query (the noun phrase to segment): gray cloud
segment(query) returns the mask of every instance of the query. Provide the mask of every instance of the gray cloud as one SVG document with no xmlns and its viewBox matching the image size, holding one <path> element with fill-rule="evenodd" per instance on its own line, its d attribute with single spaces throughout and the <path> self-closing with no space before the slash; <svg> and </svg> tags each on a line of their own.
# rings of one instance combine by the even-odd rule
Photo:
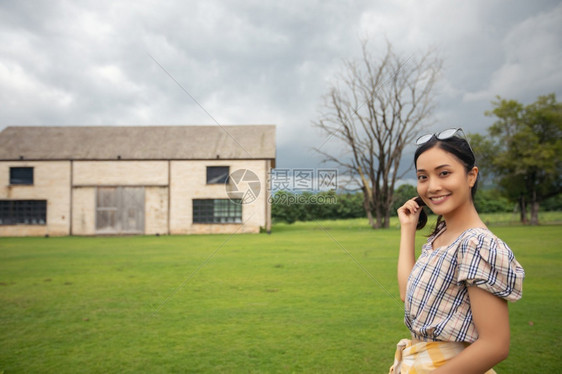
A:
<svg viewBox="0 0 562 374">
<path fill-rule="evenodd" d="M 445 59 L 445 68 L 437 91 L 439 107 L 435 114 L 435 127 L 462 126 L 472 131 L 483 131 L 493 120 L 482 115 L 496 94 L 526 102 L 532 101 L 540 94 L 561 93 L 562 79 L 560 71 L 562 8 L 558 1 L 525 2 L 479 1 L 452 3 L 444 0 L 432 2 L 404 2 L 360 1 L 349 4 L 337 1 L 217 1 L 138 2 L 56 1 L 48 2 L 4 1 L 0 7 L 0 127 L 23 125 L 132 125 L 177 124 L 248 124 L 271 123 L 278 125 L 278 167 L 317 167 L 321 157 L 310 150 L 326 140 L 310 123 L 317 118 L 320 102 L 344 59 L 359 55 L 360 38 L 368 36 L 375 48 L 381 48 L 386 36 L 405 56 L 434 45 Z M 150 57 L 155 59 L 212 115 L 211 119 Z M 330 139 L 322 148 L 331 152 L 341 152 L 342 146 Z"/>
</svg>

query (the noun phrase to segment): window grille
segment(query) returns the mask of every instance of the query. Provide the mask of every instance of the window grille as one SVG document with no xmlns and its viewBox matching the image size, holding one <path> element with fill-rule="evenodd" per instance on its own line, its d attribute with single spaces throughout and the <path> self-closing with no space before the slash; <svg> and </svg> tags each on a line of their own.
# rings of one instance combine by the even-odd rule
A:
<svg viewBox="0 0 562 374">
<path fill-rule="evenodd" d="M 19 224 L 36 225 L 46 225 L 47 201 L 45 200 L 0 200 L 0 225 L 15 225 Z"/>
<path fill-rule="evenodd" d="M 241 200 L 219 199 L 193 199 L 193 223 L 242 223 L 242 207 Z"/>
</svg>

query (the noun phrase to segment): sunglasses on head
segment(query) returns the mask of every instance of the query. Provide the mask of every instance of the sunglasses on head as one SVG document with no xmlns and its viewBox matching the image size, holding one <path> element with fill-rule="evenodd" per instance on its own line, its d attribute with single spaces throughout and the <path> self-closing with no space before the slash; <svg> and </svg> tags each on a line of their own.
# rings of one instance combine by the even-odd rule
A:
<svg viewBox="0 0 562 374">
<path fill-rule="evenodd" d="M 459 137 L 466 141 L 472 154 L 474 155 L 474 152 L 462 128 L 450 128 L 434 134 L 428 134 L 420 136 L 416 141 L 416 146 L 420 146 L 430 141 L 434 137 L 439 140 L 444 140 L 449 139 L 455 136 L 460 135 Z"/>
<path fill-rule="evenodd" d="M 433 134 L 426 134 L 419 137 L 416 141 L 416 145 L 419 146 L 424 144 L 431 140 L 434 137 L 439 140 L 443 140 L 451 138 L 458 134 L 460 134 L 462 138 L 466 140 L 466 136 L 462 128 L 450 128 L 452 129 L 447 129 L 437 133 Z"/>
</svg>

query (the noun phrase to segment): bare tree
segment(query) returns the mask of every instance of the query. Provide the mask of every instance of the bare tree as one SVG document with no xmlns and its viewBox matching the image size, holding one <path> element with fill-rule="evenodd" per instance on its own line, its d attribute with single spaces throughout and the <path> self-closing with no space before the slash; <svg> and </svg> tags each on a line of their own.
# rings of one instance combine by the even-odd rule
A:
<svg viewBox="0 0 562 374">
<path fill-rule="evenodd" d="M 364 195 L 364 206 L 370 225 L 374 228 L 388 228 L 395 184 L 400 177 L 399 170 L 403 149 L 409 144 L 413 143 L 420 130 L 427 124 L 434 108 L 433 88 L 442 66 L 442 60 L 431 50 L 418 56 L 414 55 L 404 58 L 394 53 L 391 43 L 387 42 L 386 53 L 382 59 L 375 59 L 369 49 L 366 41 L 363 41 L 361 59 L 344 61 L 343 69 L 336 82 L 324 97 L 324 103 L 320 118 L 312 123 L 328 135 L 330 140 L 333 136 L 343 142 L 346 156 L 330 154 L 318 148 L 314 149 L 324 156 L 326 161 L 333 162 L 343 168 L 356 179 Z"/>
</svg>

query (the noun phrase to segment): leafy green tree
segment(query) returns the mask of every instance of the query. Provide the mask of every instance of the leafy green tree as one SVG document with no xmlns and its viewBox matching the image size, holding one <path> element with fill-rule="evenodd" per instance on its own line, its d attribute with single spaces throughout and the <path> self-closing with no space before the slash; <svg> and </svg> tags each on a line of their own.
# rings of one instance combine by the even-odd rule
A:
<svg viewBox="0 0 562 374">
<path fill-rule="evenodd" d="M 405 202 L 413 197 L 417 196 L 417 191 L 416 187 L 409 184 L 403 184 L 398 187 L 394 192 L 393 197 L 392 212 L 395 217 L 397 215 L 397 211 Z"/>
<path fill-rule="evenodd" d="M 562 103 L 558 103 L 554 94 L 549 94 L 538 98 L 534 103 L 526 106 L 514 100 L 508 100 L 498 97 L 497 101 L 492 102 L 494 109 L 486 112 L 486 115 L 498 117 L 496 121 L 488 130 L 491 144 L 482 146 L 483 152 L 492 151 L 489 161 L 500 186 L 510 199 L 518 201 L 520 207 L 522 222 L 526 222 L 527 205 L 530 205 L 531 215 L 531 224 L 538 224 L 538 213 L 541 202 L 562 192 Z"/>
<path fill-rule="evenodd" d="M 271 199 L 272 211 L 272 216 L 275 221 L 283 221 L 289 223 L 293 223 L 296 221 L 306 221 L 330 219 L 365 218 L 365 213 L 363 206 L 363 197 L 361 193 L 355 193 L 337 194 L 333 191 L 324 191 L 315 193 L 307 191 L 300 193 L 294 193 L 290 191 L 281 190 L 276 192 Z"/>
<path fill-rule="evenodd" d="M 548 211 L 562 211 L 562 193 L 555 196 L 549 198 L 544 201 L 541 205 L 541 210 Z"/>
<path fill-rule="evenodd" d="M 475 197 L 475 205 L 478 212 L 483 213 L 490 213 L 509 212 L 513 211 L 513 204 L 507 198 L 503 196 L 499 190 L 495 189 L 483 188 L 479 188 L 477 193 Z"/>
<path fill-rule="evenodd" d="M 293 193 L 286 191 L 282 190 L 276 192 L 272 197 L 271 203 L 272 207 L 272 216 L 274 220 L 279 221 L 283 221 L 289 223 L 293 223 L 301 218 L 300 206 L 296 204 L 291 204 L 292 199 L 295 197 Z"/>
<path fill-rule="evenodd" d="M 476 163 L 479 168 L 479 180 L 478 182 L 479 186 L 484 186 L 490 184 L 494 176 L 494 168 L 493 161 L 496 151 L 495 145 L 488 136 L 484 136 L 480 134 L 467 134 L 470 143 L 476 158 Z"/>
</svg>

